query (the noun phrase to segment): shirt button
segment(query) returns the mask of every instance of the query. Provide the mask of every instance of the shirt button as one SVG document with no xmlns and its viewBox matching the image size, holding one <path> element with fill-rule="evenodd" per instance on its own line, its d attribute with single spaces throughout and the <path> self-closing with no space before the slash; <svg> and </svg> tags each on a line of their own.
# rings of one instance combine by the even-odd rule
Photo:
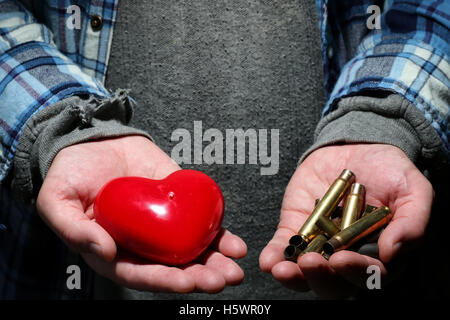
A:
<svg viewBox="0 0 450 320">
<path fill-rule="evenodd" d="M 101 16 L 97 15 L 93 15 L 92 17 L 91 15 L 91 20 L 90 22 L 91 26 L 94 31 L 100 31 L 102 28 L 103 24 L 103 20 Z"/>
</svg>

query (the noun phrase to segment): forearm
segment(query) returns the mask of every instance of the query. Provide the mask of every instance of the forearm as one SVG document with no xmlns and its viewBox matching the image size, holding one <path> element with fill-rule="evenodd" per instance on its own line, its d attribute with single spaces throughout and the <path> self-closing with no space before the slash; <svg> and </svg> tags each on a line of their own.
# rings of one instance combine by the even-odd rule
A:
<svg viewBox="0 0 450 320">
<path fill-rule="evenodd" d="M 2 1 L 0 5 L 0 26 L 1 30 L 0 47 L 0 137 L 1 144 L 0 161 L 0 183 L 6 176 L 10 170 L 20 137 L 28 120 L 42 110 L 64 99 L 74 96 L 93 96 L 99 98 L 108 98 L 109 94 L 100 82 L 84 73 L 74 62 L 59 52 L 53 43 L 51 31 L 45 26 L 37 22 L 30 13 L 15 1 Z"/>
<path fill-rule="evenodd" d="M 22 201 L 27 201 L 36 196 L 40 186 L 47 173 L 54 158 L 60 150 L 71 145 L 92 140 L 129 135 L 141 135 L 151 138 L 146 132 L 127 125 L 132 117 L 132 101 L 125 90 L 118 90 L 113 97 L 106 99 L 98 99 L 92 96 L 87 99 L 83 99 L 77 96 L 65 99 L 54 104 L 41 111 L 28 121 L 20 137 L 14 160 L 13 180 L 12 184 L 16 195 L 20 195 Z"/>
</svg>

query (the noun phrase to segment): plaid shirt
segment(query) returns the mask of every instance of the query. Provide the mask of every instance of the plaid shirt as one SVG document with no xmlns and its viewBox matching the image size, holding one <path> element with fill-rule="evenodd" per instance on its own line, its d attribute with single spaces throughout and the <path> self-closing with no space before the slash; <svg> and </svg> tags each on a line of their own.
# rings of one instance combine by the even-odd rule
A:
<svg viewBox="0 0 450 320">
<path fill-rule="evenodd" d="M 380 29 L 370 30 L 366 24 L 372 13 L 367 13 L 368 6 L 381 1 L 358 0 L 340 1 L 317 0 L 321 35 L 326 94 L 328 101 L 323 111 L 324 115 L 333 110 L 340 98 L 367 90 L 386 90 L 400 94 L 417 106 L 432 124 L 442 139 L 444 148 L 449 152 L 449 78 L 450 71 L 449 48 L 449 1 L 401 1 L 387 0 L 381 8 Z M 81 29 L 66 28 L 67 19 L 72 15 L 66 11 L 72 3 L 66 0 L 27 1 L 29 12 L 15 1 L 0 1 L 0 136 L 2 144 L 0 156 L 0 182 L 8 172 L 20 132 L 28 119 L 41 109 L 66 97 L 77 94 L 92 94 L 101 97 L 110 95 L 102 86 L 105 75 L 118 1 L 73 1 L 81 10 Z M 85 298 L 90 296 L 92 285 L 92 272 L 83 262 L 78 255 L 72 254 L 44 224 L 35 212 L 33 207 L 25 208 L 12 201 L 10 191 L 5 187 L 0 190 L 0 298 Z M 67 266 L 77 263 L 82 269 L 82 290 L 67 290 Z M 93 31 L 89 18 L 97 14 L 103 18 L 103 28 L 99 31 Z"/>
<path fill-rule="evenodd" d="M 340 1 L 317 0 L 322 40 L 322 51 L 327 103 L 323 111 L 323 116 L 333 110 L 341 98 L 368 90 L 386 90 L 400 94 L 422 111 L 425 117 L 436 130 L 443 142 L 444 150 L 450 155 L 450 79 L 450 1 L 446 0 L 427 1 L 409 0 L 387 0 L 381 8 L 380 29 L 369 30 L 366 24 L 373 12 L 368 10 L 369 6 L 381 1 L 362 0 Z"/>
<path fill-rule="evenodd" d="M 70 96 L 86 94 L 109 98 L 110 94 L 103 86 L 111 43 L 113 27 L 117 11 L 118 0 L 72 1 L 64 0 L 22 1 L 0 0 L 0 183 L 8 175 L 20 135 L 28 119 L 44 108 Z M 33 207 L 23 207 L 12 201 L 10 190 L 5 186 L 0 188 L 0 299 L 27 298 L 76 298 L 89 297 L 92 274 L 79 256 L 72 253 L 48 229 L 40 220 Z M 73 264 L 80 266 L 82 270 L 82 281 L 81 290 L 68 290 L 66 285 L 67 267 Z M 67 22 L 72 20 L 77 12 L 72 10 L 71 5 L 78 5 L 75 9 L 79 8 L 80 28 L 69 28 Z M 94 16 L 102 17 L 102 28 L 98 31 L 93 29 L 91 21 Z"/>
<path fill-rule="evenodd" d="M 66 27 L 75 11 L 68 10 L 71 1 L 59 1 L 53 0 L 28 2 L 29 9 L 38 8 L 33 15 L 17 1 L 4 0 L 0 2 L 0 137 L 1 141 L 0 158 L 0 181 L 5 178 L 10 168 L 19 137 L 27 120 L 42 109 L 72 95 L 89 94 L 104 98 L 109 94 L 103 87 L 112 34 L 112 26 L 116 17 L 117 1 L 75 1 L 80 11 L 80 29 Z M 101 15 L 103 23 L 101 31 L 94 31 L 90 22 L 90 16 Z"/>
</svg>

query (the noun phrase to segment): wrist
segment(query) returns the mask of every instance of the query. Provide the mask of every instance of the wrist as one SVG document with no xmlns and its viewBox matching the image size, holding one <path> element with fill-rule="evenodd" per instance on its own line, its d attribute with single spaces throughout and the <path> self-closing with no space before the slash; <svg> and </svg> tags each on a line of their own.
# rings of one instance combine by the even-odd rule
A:
<svg viewBox="0 0 450 320">
<path fill-rule="evenodd" d="M 415 106 L 401 96 L 393 94 L 381 98 L 365 96 L 356 96 L 342 99 L 338 105 L 338 109 L 325 116 L 318 124 L 315 134 L 315 143 L 301 156 L 300 163 L 314 150 L 329 145 L 356 143 L 375 143 L 388 144 L 397 147 L 403 151 L 411 161 L 416 162 L 420 157 L 431 158 L 442 148 L 442 142 L 431 124 Z"/>
<path fill-rule="evenodd" d="M 38 189 L 46 175 L 56 155 L 62 150 L 70 146 L 93 140 L 123 136 L 132 134 L 150 137 L 146 132 L 127 126 L 132 114 L 132 104 L 125 91 L 118 91 L 114 97 L 107 99 L 99 100 L 93 97 L 86 99 L 76 96 L 68 98 L 46 108 L 29 120 L 19 140 L 16 156 L 14 160 L 14 166 L 12 186 L 16 194 L 22 194 L 22 201 L 28 201 L 37 195 Z"/>
</svg>

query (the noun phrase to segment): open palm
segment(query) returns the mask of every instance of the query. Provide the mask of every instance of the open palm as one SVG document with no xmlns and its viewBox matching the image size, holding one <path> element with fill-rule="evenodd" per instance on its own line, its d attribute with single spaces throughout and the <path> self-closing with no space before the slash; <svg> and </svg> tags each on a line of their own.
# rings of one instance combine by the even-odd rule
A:
<svg viewBox="0 0 450 320">
<path fill-rule="evenodd" d="M 118 138 L 101 140 L 78 144 L 62 149 L 54 159 L 42 186 L 37 201 L 37 206 L 40 216 L 67 245 L 82 255 L 84 259 L 96 272 L 130 288 L 141 290 L 175 292 L 186 292 L 199 291 L 212 293 L 221 291 L 226 285 L 235 285 L 243 281 L 243 270 L 230 258 L 240 258 L 245 256 L 247 249 L 245 243 L 238 237 L 225 230 L 221 231 L 209 249 L 195 262 L 179 268 L 156 264 L 133 257 L 117 248 L 113 238 L 94 220 L 93 207 L 94 199 L 102 186 L 112 179 L 123 176 L 140 176 L 155 179 L 161 179 L 181 168 L 160 149 L 147 138 L 139 136 L 129 136 Z"/>
<path fill-rule="evenodd" d="M 260 254 L 260 266 L 263 271 L 272 273 L 275 278 L 286 286 L 300 291 L 313 290 L 321 297 L 328 298 L 345 297 L 352 294 L 357 287 L 365 287 L 367 276 L 366 270 L 369 265 L 376 265 L 381 269 L 382 283 L 389 275 L 388 264 L 397 256 L 418 242 L 424 234 L 429 218 L 433 197 L 433 189 L 428 181 L 400 149 L 391 145 L 377 144 L 354 144 L 323 147 L 310 154 L 297 169 L 290 181 L 284 196 L 278 228 L 273 238 Z M 366 186 L 366 203 L 377 206 L 386 205 L 390 207 L 393 213 L 393 219 L 378 238 L 379 259 L 351 251 L 345 250 L 333 254 L 328 261 L 316 253 L 309 253 L 300 257 L 296 263 L 285 260 L 283 254 L 290 238 L 296 234 L 314 207 L 315 199 L 321 198 L 329 187 L 345 167 L 355 173 L 356 181 Z"/>
</svg>

